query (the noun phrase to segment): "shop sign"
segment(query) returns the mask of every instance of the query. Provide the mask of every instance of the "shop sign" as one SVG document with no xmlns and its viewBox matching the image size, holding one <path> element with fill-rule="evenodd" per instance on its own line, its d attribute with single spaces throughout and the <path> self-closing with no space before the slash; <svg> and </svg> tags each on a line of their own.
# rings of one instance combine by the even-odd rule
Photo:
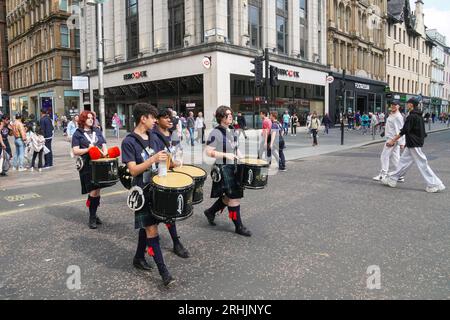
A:
<svg viewBox="0 0 450 320">
<path fill-rule="evenodd" d="M 186 103 L 186 108 L 189 109 L 194 109 L 196 106 L 196 104 L 194 103 Z"/>
<path fill-rule="evenodd" d="M 355 88 L 358 89 L 366 90 L 370 90 L 370 85 L 366 84 L 359 83 L 355 83 Z"/>
<path fill-rule="evenodd" d="M 124 75 L 124 80 L 140 79 L 141 78 L 147 77 L 147 71 L 143 71 L 139 72 L 136 72 Z"/>
<path fill-rule="evenodd" d="M 300 78 L 300 75 L 298 71 L 289 70 L 283 69 L 278 68 L 278 75 L 280 76 L 284 76 L 292 78 Z"/>
<path fill-rule="evenodd" d="M 211 57 L 209 56 L 205 56 L 202 61 L 202 64 L 205 69 L 210 69 L 211 67 Z"/>
</svg>

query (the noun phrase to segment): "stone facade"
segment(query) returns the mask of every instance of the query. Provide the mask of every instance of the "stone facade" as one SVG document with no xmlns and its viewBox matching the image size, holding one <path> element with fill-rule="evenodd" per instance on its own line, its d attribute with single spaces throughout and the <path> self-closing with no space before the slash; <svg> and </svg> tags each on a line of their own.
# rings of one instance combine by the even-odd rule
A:
<svg viewBox="0 0 450 320">
<path fill-rule="evenodd" d="M 2 107 L 0 107 L 0 110 L 5 113 L 7 112 L 7 99 L 9 88 L 8 69 L 7 46 L 6 16 L 6 4 L 5 0 L 0 0 L 0 87 L 1 91 L 0 98 Z"/>
<path fill-rule="evenodd" d="M 6 0 L 9 60 L 10 96 L 10 107 L 12 114 L 18 113 L 39 115 L 41 107 L 59 115 L 68 113 L 70 106 L 78 107 L 79 99 L 76 92 L 72 92 L 72 84 L 71 77 L 75 75 L 80 71 L 79 56 L 79 37 L 78 32 L 68 26 L 68 20 L 71 15 L 71 3 L 77 5 L 79 1 L 39 0 L 30 1 Z"/>
<path fill-rule="evenodd" d="M 433 29 L 434 30 L 427 30 L 427 35 L 433 44 L 432 52 L 431 57 L 431 94 L 433 105 L 432 111 L 438 113 L 442 112 L 443 106 L 443 101 L 446 97 L 445 96 L 444 86 L 445 82 L 444 75 L 445 77 L 445 57 L 446 41 L 446 37 L 439 33 L 437 30 Z M 448 103 L 445 108 L 448 109 Z"/>
</svg>

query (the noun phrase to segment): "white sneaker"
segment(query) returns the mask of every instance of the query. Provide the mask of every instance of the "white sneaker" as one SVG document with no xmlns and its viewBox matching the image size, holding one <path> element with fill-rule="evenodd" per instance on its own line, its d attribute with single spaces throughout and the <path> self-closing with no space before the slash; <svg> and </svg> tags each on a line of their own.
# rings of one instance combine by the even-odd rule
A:
<svg viewBox="0 0 450 320">
<path fill-rule="evenodd" d="M 17 171 L 17 168 L 16 167 L 12 167 L 12 171 Z"/>
<path fill-rule="evenodd" d="M 400 177 L 397 182 L 404 183 L 405 182 L 405 178 L 404 177 Z"/>
<path fill-rule="evenodd" d="M 30 170 L 32 172 L 34 172 L 34 167 L 31 167 Z"/>
<path fill-rule="evenodd" d="M 41 172 L 42 172 L 42 168 L 39 168 L 38 171 Z"/>
<path fill-rule="evenodd" d="M 28 170 L 25 168 L 19 168 L 18 172 L 23 172 Z"/>
<path fill-rule="evenodd" d="M 374 181 L 381 181 L 383 179 L 384 175 L 380 174 L 372 178 Z"/>
<path fill-rule="evenodd" d="M 397 186 L 397 182 L 394 180 L 393 180 L 389 177 L 383 177 L 381 181 L 383 185 L 390 186 L 388 187 L 395 188 Z"/>
<path fill-rule="evenodd" d="M 446 189 L 445 185 L 441 184 L 443 185 L 432 187 L 428 187 L 426 188 L 426 192 L 431 193 L 436 193 L 440 191 L 444 191 Z"/>
</svg>

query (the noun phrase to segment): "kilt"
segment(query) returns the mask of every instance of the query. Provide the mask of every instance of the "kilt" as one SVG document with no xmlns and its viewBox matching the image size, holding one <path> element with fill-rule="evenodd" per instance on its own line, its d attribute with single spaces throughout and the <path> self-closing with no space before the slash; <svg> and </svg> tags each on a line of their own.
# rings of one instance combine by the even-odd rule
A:
<svg viewBox="0 0 450 320">
<path fill-rule="evenodd" d="M 237 167 L 237 171 L 235 174 L 235 165 L 225 164 L 227 165 L 217 165 L 220 170 L 222 178 L 220 182 L 213 182 L 211 192 L 211 198 L 219 198 L 225 195 L 230 199 L 240 199 L 244 197 L 243 174 L 243 166 L 239 165 Z"/>
<path fill-rule="evenodd" d="M 135 212 L 135 229 L 139 229 L 148 227 L 153 225 L 157 225 L 162 222 L 162 221 L 158 219 L 151 214 L 151 210 L 150 195 L 147 193 L 145 193 L 145 203 L 142 209 L 138 211 Z"/>
</svg>

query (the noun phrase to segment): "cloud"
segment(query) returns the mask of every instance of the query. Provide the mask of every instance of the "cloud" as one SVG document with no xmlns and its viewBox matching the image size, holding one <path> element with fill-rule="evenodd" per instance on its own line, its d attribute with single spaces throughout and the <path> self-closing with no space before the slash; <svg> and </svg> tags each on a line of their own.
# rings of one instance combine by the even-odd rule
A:
<svg viewBox="0 0 450 320">
<path fill-rule="evenodd" d="M 439 33 L 443 34 L 446 38 L 448 47 L 450 44 L 450 25 L 449 21 L 450 17 L 450 10 L 441 10 L 434 8 L 424 8 L 425 20 L 425 24 L 428 29 L 437 29 Z"/>
</svg>

